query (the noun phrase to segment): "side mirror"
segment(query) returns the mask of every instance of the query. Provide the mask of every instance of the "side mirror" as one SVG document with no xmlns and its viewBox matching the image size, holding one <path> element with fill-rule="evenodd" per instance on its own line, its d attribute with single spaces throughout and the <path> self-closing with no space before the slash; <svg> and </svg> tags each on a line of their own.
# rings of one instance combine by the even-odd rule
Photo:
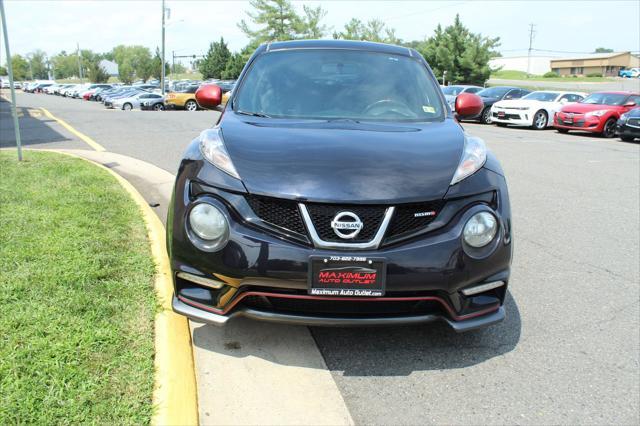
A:
<svg viewBox="0 0 640 426">
<path fill-rule="evenodd" d="M 220 105 L 222 97 L 222 91 L 220 87 L 214 84 L 206 84 L 202 85 L 196 90 L 195 95 L 196 100 L 200 107 L 208 109 L 213 109 Z"/>
<path fill-rule="evenodd" d="M 484 108 L 484 104 L 481 97 L 475 94 L 469 93 L 461 93 L 456 97 L 455 102 L 455 109 L 457 118 L 462 119 L 469 118 L 473 118 L 481 114 Z"/>
<path fill-rule="evenodd" d="M 622 106 L 627 107 L 633 107 L 637 104 L 635 102 L 631 101 L 626 103 Z"/>
</svg>

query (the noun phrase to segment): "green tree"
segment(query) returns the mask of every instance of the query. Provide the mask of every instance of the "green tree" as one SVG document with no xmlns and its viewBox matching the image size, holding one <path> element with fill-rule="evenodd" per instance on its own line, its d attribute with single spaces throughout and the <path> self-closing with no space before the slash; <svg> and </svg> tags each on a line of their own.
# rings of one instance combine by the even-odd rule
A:
<svg viewBox="0 0 640 426">
<path fill-rule="evenodd" d="M 125 45 L 119 45 L 113 48 L 109 56 L 118 64 L 119 68 L 126 63 L 133 69 L 136 77 L 146 80 L 152 75 L 152 59 L 150 50 L 146 47 L 138 45 L 129 46 Z"/>
<path fill-rule="evenodd" d="M 2 66 L 0 66 L 0 76 L 4 76 L 8 75 L 8 71 L 6 67 Z"/>
<path fill-rule="evenodd" d="M 246 12 L 250 19 L 257 28 L 252 30 L 247 23 L 243 19 L 238 25 L 241 31 L 251 40 L 250 44 L 258 45 L 263 42 L 281 40 L 289 40 L 297 38 L 300 30 L 304 26 L 301 19 L 296 12 L 289 0 L 251 0 L 250 5 L 256 10 L 252 12 Z"/>
<path fill-rule="evenodd" d="M 186 69 L 184 65 L 180 63 L 174 63 L 172 66 L 172 71 L 170 72 L 179 74 L 186 73 Z"/>
<path fill-rule="evenodd" d="M 222 74 L 222 79 L 237 79 L 241 72 L 246 62 L 243 54 L 236 52 L 231 57 L 227 63 L 226 67 Z"/>
<path fill-rule="evenodd" d="M 162 71 L 162 62 L 161 53 L 159 49 L 160 48 L 156 48 L 155 54 L 152 60 L 151 67 L 151 76 L 160 79 Z M 165 61 L 165 75 L 169 75 L 169 64 Z"/>
<path fill-rule="evenodd" d="M 396 44 L 401 44 L 401 40 L 395 35 L 395 29 L 387 27 L 381 20 L 376 19 L 368 21 L 366 24 L 356 18 L 352 18 L 345 26 L 343 32 L 334 32 L 333 37 L 334 39 L 357 40 L 363 40 L 377 42 Z"/>
<path fill-rule="evenodd" d="M 53 68 L 53 72 L 56 78 L 67 78 L 75 76 L 78 76 L 78 66 L 77 57 L 75 54 L 69 55 L 63 50 L 58 54 L 52 57 L 51 61 Z"/>
<path fill-rule="evenodd" d="M 222 36 L 219 42 L 212 42 L 208 51 L 202 62 L 200 64 L 199 69 L 204 79 L 215 78 L 222 78 L 222 75 L 227 66 L 227 62 L 231 59 L 231 53 Z"/>
<path fill-rule="evenodd" d="M 30 74 L 32 71 L 34 79 L 48 79 L 48 71 L 46 61 L 46 53 L 38 49 L 28 55 L 28 59 L 31 65 Z"/>
<path fill-rule="evenodd" d="M 105 83 L 109 80 L 109 76 L 102 66 L 100 65 L 99 60 L 97 60 L 90 64 L 87 70 L 87 77 L 89 81 L 96 83 Z"/>
<path fill-rule="evenodd" d="M 321 21 L 325 18 L 327 11 L 320 6 L 314 8 L 307 5 L 303 5 L 304 16 L 299 20 L 300 24 L 298 29 L 298 33 L 301 37 L 299 38 L 312 39 L 320 39 L 325 36 L 328 30 L 326 25 L 321 24 Z"/>
<path fill-rule="evenodd" d="M 29 65 L 26 59 L 20 55 L 17 54 L 12 56 L 11 60 L 11 64 L 13 72 L 13 76 L 14 80 L 25 80 L 29 74 Z"/>
<path fill-rule="evenodd" d="M 482 84 L 489 78 L 491 71 L 488 62 L 495 54 L 494 49 L 500 45 L 499 37 L 493 38 L 484 37 L 479 34 L 472 33 L 462 24 L 457 14 L 453 24 L 443 29 L 439 24 L 433 36 L 418 45 L 417 49 L 425 58 L 437 76 L 441 76 L 445 70 L 447 74 L 447 80 L 453 83 Z"/>
<path fill-rule="evenodd" d="M 613 49 L 601 47 L 597 47 L 594 51 L 593 53 L 613 53 L 614 51 Z"/>
<path fill-rule="evenodd" d="M 118 66 L 118 71 L 120 80 L 126 84 L 130 84 L 133 82 L 135 71 L 132 65 L 129 60 L 125 60 L 122 64 Z"/>
</svg>

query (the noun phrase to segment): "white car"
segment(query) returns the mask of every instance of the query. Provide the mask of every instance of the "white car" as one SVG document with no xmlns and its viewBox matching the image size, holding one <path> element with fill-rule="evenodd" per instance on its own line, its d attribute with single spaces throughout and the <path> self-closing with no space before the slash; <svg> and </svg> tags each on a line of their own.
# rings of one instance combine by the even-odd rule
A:
<svg viewBox="0 0 640 426">
<path fill-rule="evenodd" d="M 113 109 L 131 110 L 135 108 L 140 109 L 141 102 L 149 100 L 162 99 L 163 97 L 162 95 L 154 93 L 143 92 L 130 97 L 114 99 L 113 104 Z"/>
<path fill-rule="evenodd" d="M 43 92 L 47 94 L 54 94 L 54 91 L 60 88 L 61 85 L 59 84 L 53 84 L 43 89 Z"/>
<path fill-rule="evenodd" d="M 509 124 L 521 126 L 529 126 L 536 130 L 540 130 L 553 125 L 553 118 L 556 112 L 564 105 L 582 100 L 587 94 L 580 92 L 540 91 L 535 91 L 519 99 L 503 100 L 495 103 L 491 109 L 491 120 L 499 126 L 505 126 Z"/>
<path fill-rule="evenodd" d="M 2 80 L 1 83 L 1 88 L 10 88 L 10 82 L 7 78 L 7 80 Z"/>
</svg>

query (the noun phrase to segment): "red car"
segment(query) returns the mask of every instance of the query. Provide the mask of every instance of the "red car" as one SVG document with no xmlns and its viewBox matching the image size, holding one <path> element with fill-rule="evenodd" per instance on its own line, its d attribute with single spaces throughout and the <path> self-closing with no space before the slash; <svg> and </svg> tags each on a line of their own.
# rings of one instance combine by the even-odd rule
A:
<svg viewBox="0 0 640 426">
<path fill-rule="evenodd" d="M 82 95 L 83 99 L 88 101 L 95 92 L 95 90 L 90 90 L 92 91 L 87 91 Z"/>
<path fill-rule="evenodd" d="M 616 128 L 616 123 L 620 116 L 640 104 L 640 94 L 629 92 L 596 92 L 579 102 L 566 105 L 561 108 L 554 116 L 554 126 L 559 132 L 566 133 L 570 130 L 576 130 L 597 133 L 606 138 L 611 138 L 615 136 Z"/>
</svg>

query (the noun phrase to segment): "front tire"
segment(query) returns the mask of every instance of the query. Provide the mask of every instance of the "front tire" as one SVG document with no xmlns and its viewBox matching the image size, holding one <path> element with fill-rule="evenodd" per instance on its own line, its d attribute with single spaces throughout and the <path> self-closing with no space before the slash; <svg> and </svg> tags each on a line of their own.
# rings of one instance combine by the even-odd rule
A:
<svg viewBox="0 0 640 426">
<path fill-rule="evenodd" d="M 128 103 L 125 103 L 123 106 L 123 110 L 128 111 L 132 110 L 132 104 Z"/>
<path fill-rule="evenodd" d="M 601 134 L 604 138 L 612 138 L 615 136 L 616 120 L 613 118 L 609 118 L 606 122 L 603 128 L 603 130 Z"/>
<path fill-rule="evenodd" d="M 163 104 L 156 104 L 153 106 L 153 110 L 156 111 L 163 111 L 165 109 Z"/>
<path fill-rule="evenodd" d="M 542 130 L 546 128 L 548 123 L 548 118 L 547 113 L 543 110 L 539 110 L 534 116 L 533 121 L 532 128 L 536 130 Z"/>
<path fill-rule="evenodd" d="M 196 101 L 192 100 L 190 100 L 185 103 L 185 110 L 190 111 L 196 111 L 198 108 Z"/>
<path fill-rule="evenodd" d="M 557 128 L 556 130 L 560 133 L 565 134 L 569 133 L 569 130 L 567 129 Z"/>
<path fill-rule="evenodd" d="M 480 122 L 483 124 L 491 124 L 492 122 L 491 115 L 491 111 L 490 107 L 488 107 L 483 110 L 481 115 Z"/>
<path fill-rule="evenodd" d="M 625 142 L 632 142 L 634 141 L 634 137 L 632 136 L 620 136 L 620 139 Z"/>
</svg>

